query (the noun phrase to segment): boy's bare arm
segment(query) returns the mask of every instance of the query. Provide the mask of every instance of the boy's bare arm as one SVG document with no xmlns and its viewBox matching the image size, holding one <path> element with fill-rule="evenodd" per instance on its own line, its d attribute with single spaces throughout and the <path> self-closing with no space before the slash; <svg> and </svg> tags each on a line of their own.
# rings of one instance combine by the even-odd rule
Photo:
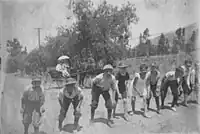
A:
<svg viewBox="0 0 200 134">
<path fill-rule="evenodd" d="M 136 77 L 133 82 L 133 90 L 134 90 L 140 95 L 141 95 L 137 88 L 136 89 L 137 80 L 138 82 L 138 77 Z"/>
</svg>

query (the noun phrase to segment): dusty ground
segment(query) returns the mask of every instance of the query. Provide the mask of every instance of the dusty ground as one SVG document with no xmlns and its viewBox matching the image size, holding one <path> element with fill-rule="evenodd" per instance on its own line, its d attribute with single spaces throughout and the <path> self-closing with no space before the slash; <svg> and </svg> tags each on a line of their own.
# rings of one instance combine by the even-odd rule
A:
<svg viewBox="0 0 200 134">
<path fill-rule="evenodd" d="M 82 131 L 78 132 L 80 134 L 128 134 L 151 133 L 169 133 L 175 132 L 179 133 L 181 132 L 188 133 L 195 132 L 200 133 L 198 126 L 198 121 L 200 117 L 198 115 L 198 110 L 200 106 L 194 104 L 190 104 L 189 108 L 181 107 L 178 108 L 176 113 L 171 111 L 167 109 L 162 111 L 162 115 L 157 115 L 155 112 L 151 111 L 148 113 L 153 117 L 150 119 L 146 119 L 140 115 L 140 111 L 142 104 L 140 99 L 138 99 L 137 104 L 138 115 L 133 115 L 130 122 L 124 121 L 122 117 L 120 117 L 122 110 L 122 105 L 120 101 L 117 111 L 119 118 L 114 120 L 115 124 L 114 128 L 110 128 L 105 125 L 105 119 L 107 115 L 103 100 L 101 97 L 100 103 L 95 116 L 97 122 L 91 126 L 89 126 L 90 106 L 90 89 L 84 89 L 85 99 L 83 106 L 83 115 L 81 119 L 80 123 L 83 127 Z M 4 93 L 4 99 L 2 107 L 2 122 L 5 134 L 23 134 L 23 127 L 21 121 L 21 116 L 19 112 L 20 108 L 20 96 L 23 90 L 23 87 L 29 84 L 30 80 L 19 78 L 21 79 L 11 76 L 7 76 L 6 81 L 5 87 L 6 89 Z M 57 130 L 57 119 L 59 112 L 59 105 L 57 101 L 57 89 L 53 89 L 45 91 L 46 97 L 46 101 L 45 105 L 46 111 L 44 115 L 44 121 L 41 127 L 41 133 L 46 134 L 55 134 L 59 133 Z M 72 106 L 67 115 L 67 117 L 64 123 L 65 124 L 65 132 L 62 134 L 68 134 L 72 133 L 73 125 L 72 127 L 73 120 L 72 111 L 73 113 Z M 153 98 L 150 106 L 154 109 L 155 107 Z M 167 100 L 166 105 L 168 103 L 171 97 L 169 96 Z M 33 132 L 32 128 L 29 133 Z"/>
</svg>

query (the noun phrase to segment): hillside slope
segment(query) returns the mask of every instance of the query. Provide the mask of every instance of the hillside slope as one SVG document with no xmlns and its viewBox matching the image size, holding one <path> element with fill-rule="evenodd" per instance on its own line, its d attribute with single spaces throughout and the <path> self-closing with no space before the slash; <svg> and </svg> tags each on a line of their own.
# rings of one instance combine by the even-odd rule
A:
<svg viewBox="0 0 200 134">
<path fill-rule="evenodd" d="M 197 23 L 193 23 L 193 24 L 188 25 L 184 27 L 185 29 L 185 37 L 187 41 L 189 40 L 191 36 L 193 31 L 198 29 L 198 24 Z M 165 37 L 167 37 L 168 38 L 170 43 L 174 42 L 173 41 L 173 39 L 175 35 L 175 31 L 171 31 L 171 32 L 164 33 Z M 152 39 L 151 38 L 152 44 L 157 45 L 160 38 L 160 36 L 158 36 L 156 37 Z"/>
</svg>

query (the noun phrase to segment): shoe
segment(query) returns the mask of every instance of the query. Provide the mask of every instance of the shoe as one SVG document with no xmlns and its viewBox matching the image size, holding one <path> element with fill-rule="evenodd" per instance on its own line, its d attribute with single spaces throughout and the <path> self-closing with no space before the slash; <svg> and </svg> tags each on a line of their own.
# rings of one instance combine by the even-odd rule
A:
<svg viewBox="0 0 200 134">
<path fill-rule="evenodd" d="M 129 118 L 127 114 L 123 114 L 125 115 L 123 116 L 126 121 L 129 121 Z"/>
<path fill-rule="evenodd" d="M 144 117 L 147 118 L 151 118 L 151 116 L 145 113 L 144 112 Z"/>
<path fill-rule="evenodd" d="M 157 114 L 160 114 L 160 109 L 157 109 Z"/>
<path fill-rule="evenodd" d="M 60 132 L 61 130 L 62 132 L 62 123 L 59 122 L 58 128 Z"/>
<path fill-rule="evenodd" d="M 161 109 L 164 109 L 164 105 L 161 105 Z"/>
<path fill-rule="evenodd" d="M 78 124 L 74 124 L 75 128 L 74 126 L 74 130 L 79 131 L 80 131 L 82 127 Z"/>
<path fill-rule="evenodd" d="M 114 124 L 115 123 L 111 120 L 108 120 L 107 123 L 108 126 L 112 128 Z"/>
<path fill-rule="evenodd" d="M 175 107 L 171 107 L 171 110 L 175 112 L 176 112 L 176 108 Z"/>
<path fill-rule="evenodd" d="M 132 115 L 131 116 L 135 113 L 132 111 L 128 113 L 130 114 L 128 115 Z"/>
</svg>

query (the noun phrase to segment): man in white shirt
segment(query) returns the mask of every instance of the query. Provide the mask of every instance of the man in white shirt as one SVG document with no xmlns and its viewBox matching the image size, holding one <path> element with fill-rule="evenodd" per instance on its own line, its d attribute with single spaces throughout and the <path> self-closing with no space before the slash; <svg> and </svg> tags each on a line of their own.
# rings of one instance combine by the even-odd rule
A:
<svg viewBox="0 0 200 134">
<path fill-rule="evenodd" d="M 94 117 L 96 108 L 98 107 L 99 99 L 100 95 L 102 95 L 105 101 L 105 105 L 107 109 L 108 114 L 108 118 L 107 122 L 108 126 L 112 127 L 113 122 L 111 120 L 112 111 L 113 107 L 116 103 L 115 101 L 115 97 L 117 89 L 115 77 L 116 76 L 112 75 L 113 67 L 109 64 L 107 65 L 105 65 L 103 69 L 104 73 L 102 73 L 98 75 L 93 79 L 92 86 L 92 95 L 91 112 L 91 124 L 94 120 Z M 112 90 L 112 95 L 110 95 L 109 91 Z"/>
<path fill-rule="evenodd" d="M 63 77 L 65 77 L 65 78 L 70 76 L 69 71 L 69 64 L 65 61 L 68 59 L 61 59 L 63 60 L 58 60 L 58 63 L 56 67 L 56 71 L 61 72 Z"/>
<path fill-rule="evenodd" d="M 83 93 L 81 88 L 76 85 L 77 83 L 75 79 L 73 78 L 67 78 L 66 83 L 64 88 L 60 90 L 59 97 L 58 96 L 59 103 L 61 107 L 59 117 L 59 127 L 58 125 L 60 132 L 62 129 L 62 124 L 66 116 L 66 114 L 71 103 L 72 103 L 74 110 L 74 120 L 75 130 L 80 130 L 79 121 L 81 114 L 80 109 L 82 104 L 83 98 Z"/>
<path fill-rule="evenodd" d="M 173 97 L 172 106 L 171 104 L 171 109 L 174 111 L 176 111 L 175 105 L 178 105 L 178 101 L 179 89 L 181 87 L 181 83 L 182 79 L 181 81 L 183 75 L 183 71 L 182 67 L 177 67 L 175 71 L 170 71 L 165 74 L 162 80 L 161 85 L 161 107 L 163 110 L 164 106 L 164 102 L 168 91 L 168 87 L 170 87 Z"/>
</svg>

